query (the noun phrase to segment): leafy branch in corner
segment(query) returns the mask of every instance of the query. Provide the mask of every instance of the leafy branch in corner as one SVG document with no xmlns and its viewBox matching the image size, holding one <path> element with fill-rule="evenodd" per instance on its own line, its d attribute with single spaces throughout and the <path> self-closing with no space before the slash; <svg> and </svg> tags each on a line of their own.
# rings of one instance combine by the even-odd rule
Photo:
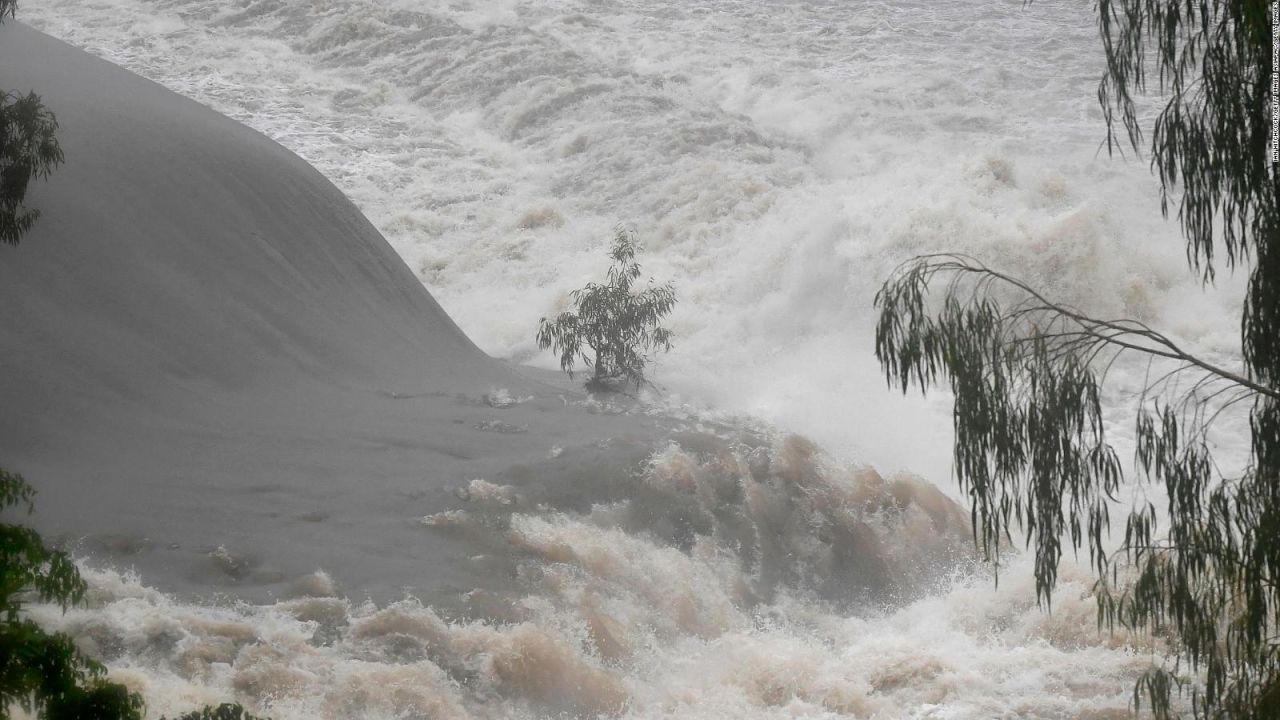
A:
<svg viewBox="0 0 1280 720">
<path fill-rule="evenodd" d="M 47 178 L 54 168 L 63 162 L 64 155 L 56 137 L 58 125 L 55 115 L 44 106 L 39 96 L 32 92 L 25 94 L 0 90 L 0 243 L 16 245 L 41 215 L 38 209 L 27 209 L 24 204 L 30 181 L 39 178 Z M 16 10 L 16 0 L 0 0 L 0 25 L 7 16 L 12 18 Z"/>
<path fill-rule="evenodd" d="M 141 719 L 142 698 L 120 685 L 106 682 L 103 665 L 81 655 L 69 635 L 49 633 L 21 614 L 26 599 L 57 604 L 64 610 L 82 601 L 87 587 L 71 559 L 64 552 L 48 550 L 34 530 L 21 526 L 0 523 L 0 611 L 4 612 L 0 629 L 0 715 L 7 717 L 13 704 L 38 717 L 56 720 L 79 718 Z M 29 513 L 34 492 L 20 475 L 0 469 L 0 508 L 25 505 Z"/>
<path fill-rule="evenodd" d="M 83 602 L 88 587 L 71 558 L 64 551 L 47 549 L 37 531 L 21 525 L 0 524 L 0 681 L 0 717 L 9 717 L 13 706 L 44 720 L 142 720 L 144 705 L 141 696 L 116 683 L 107 681 L 105 667 L 80 653 L 72 637 L 63 633 L 49 633 L 22 613 L 25 602 L 55 603 L 64 611 Z M 0 510 L 17 507 L 32 512 L 35 491 L 21 475 L 0 469 Z M 226 703 L 217 707 L 207 707 L 181 716 L 178 720 L 258 720 L 237 704 Z"/>
</svg>

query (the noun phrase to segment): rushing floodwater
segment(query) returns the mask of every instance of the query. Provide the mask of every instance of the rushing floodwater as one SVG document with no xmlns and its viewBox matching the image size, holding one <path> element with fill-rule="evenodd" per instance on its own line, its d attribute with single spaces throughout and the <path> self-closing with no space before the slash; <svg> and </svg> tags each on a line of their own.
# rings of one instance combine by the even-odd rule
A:
<svg viewBox="0 0 1280 720">
<path fill-rule="evenodd" d="M 1108 159 L 1094 94 L 1101 57 L 1092 14 L 1081 3 L 957 0 L 838 2 L 575 0 L 467 2 L 383 1 L 50 0 L 22 6 L 22 19 L 256 127 L 316 165 L 363 209 L 462 328 L 490 354 L 551 367 L 532 341 L 537 319 L 563 308 L 569 291 L 600 275 L 613 224 L 632 223 L 646 244 L 645 272 L 675 282 L 677 350 L 662 359 L 654 378 L 683 402 L 756 417 L 816 439 L 840 458 L 916 471 L 944 485 L 951 456 L 946 398 L 903 399 L 887 393 L 871 352 L 871 296 L 894 264 L 921 252 L 952 250 L 976 255 L 1092 312 L 1149 319 L 1210 356 L 1232 356 L 1237 339 L 1232 292 L 1204 296 L 1188 273 L 1176 226 L 1159 218 L 1157 189 L 1142 158 Z M 1068 582 L 1051 617 L 1036 611 L 1027 582 L 971 579 L 882 617 L 851 617 L 796 596 L 745 612 L 733 603 L 733 579 L 712 553 L 687 555 L 567 519 L 531 519 L 517 530 L 526 540 L 600 549 L 589 560 L 548 559 L 567 579 L 533 598 L 523 624 L 451 624 L 420 606 L 358 607 L 334 600 L 220 609 L 183 606 L 114 574 L 95 575 L 101 607 L 49 622 L 101 626 L 116 648 L 116 673 L 147 687 L 157 711 L 224 696 L 232 688 L 262 700 L 277 717 L 544 717 L 559 711 L 673 718 L 908 717 L 1109 717 L 1125 708 L 1132 679 L 1148 659 L 1096 633 L 1086 576 Z M 656 575 L 689 590 L 691 626 L 670 620 L 673 608 L 643 591 Z M 576 627 L 617 621 L 638 629 L 611 650 L 575 642 Z M 433 645 L 489 664 L 451 666 L 417 647 Z"/>
</svg>

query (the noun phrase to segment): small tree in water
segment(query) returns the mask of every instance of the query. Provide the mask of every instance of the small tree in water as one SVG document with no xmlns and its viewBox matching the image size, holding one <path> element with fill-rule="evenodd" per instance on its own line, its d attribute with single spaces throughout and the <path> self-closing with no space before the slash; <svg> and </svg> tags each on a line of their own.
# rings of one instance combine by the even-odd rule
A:
<svg viewBox="0 0 1280 720">
<path fill-rule="evenodd" d="M 620 227 L 616 231 L 610 256 L 614 261 L 605 284 L 592 283 L 572 293 L 573 309 L 562 313 L 552 322 L 542 317 L 536 339 L 541 349 L 552 349 L 559 354 L 562 369 L 572 377 L 574 364 L 579 361 L 593 368 L 593 374 L 586 384 L 589 389 L 604 389 L 617 382 L 634 383 L 638 390 L 644 380 L 643 369 L 650 359 L 646 352 L 658 350 L 670 351 L 671 332 L 658 324 L 675 306 L 675 293 L 670 283 L 650 286 L 638 292 L 632 288 L 642 271 L 634 258 L 640 247 L 634 231 Z"/>
</svg>

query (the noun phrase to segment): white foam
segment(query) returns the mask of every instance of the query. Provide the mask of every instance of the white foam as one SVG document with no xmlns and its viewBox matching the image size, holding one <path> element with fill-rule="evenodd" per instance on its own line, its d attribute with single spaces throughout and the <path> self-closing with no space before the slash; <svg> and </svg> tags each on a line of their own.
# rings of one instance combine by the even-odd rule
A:
<svg viewBox="0 0 1280 720">
<path fill-rule="evenodd" d="M 788 593 L 747 611 L 734 597 L 738 587 L 733 566 L 713 552 L 688 555 L 568 517 L 519 519 L 512 531 L 542 558 L 538 578 L 509 621 L 446 621 L 432 608 L 408 600 L 382 608 L 330 598 L 304 598 L 263 606 L 183 605 L 114 572 L 86 570 L 96 601 L 92 608 L 61 614 L 55 607 L 35 606 L 31 612 L 42 624 L 71 633 L 81 647 L 109 660 L 111 678 L 145 694 L 150 718 L 232 698 L 279 720 L 310 718 L 541 718 L 561 711 L 616 714 L 626 718 L 807 718 L 869 716 L 888 718 L 1113 717 L 1127 706 L 1130 682 L 1150 663 L 1149 650 L 1097 632 L 1086 574 L 1068 567 L 1051 616 L 1035 608 L 1025 567 L 1012 569 L 998 590 L 984 577 L 956 581 L 948 590 L 885 615 L 845 616 Z"/>
<path fill-rule="evenodd" d="M 634 222 L 649 250 L 639 258 L 646 273 L 677 284 L 676 347 L 651 376 L 692 407 L 751 414 L 811 437 L 844 458 L 946 478 L 951 456 L 950 409 L 944 394 L 924 400 L 888 393 L 871 351 L 872 295 L 892 267 L 913 254 L 947 250 L 976 255 L 1092 312 L 1143 318 L 1220 362 L 1237 362 L 1240 278 L 1224 278 L 1221 292 L 1203 294 L 1188 272 L 1176 224 L 1159 219 L 1157 187 L 1143 158 L 1109 159 L 1093 94 L 1102 61 L 1090 8 L 1072 2 L 994 3 L 983 1 L 779 4 L 761 0 L 713 0 L 703 3 L 498 0 L 426 5 L 402 0 L 337 0 L 325 3 L 106 0 L 96 3 L 53 0 L 21 8 L 23 19 L 247 122 L 310 160 L 360 205 L 467 333 L 491 354 L 553 368 L 557 362 L 532 340 L 538 318 L 564 308 L 568 292 L 603 274 L 610 229 L 617 221 Z M 821 717 L 845 712 L 886 717 L 1102 716 L 1121 706 L 1142 658 L 1090 635 L 1092 605 L 1064 602 L 1050 619 L 1024 604 L 1034 594 L 1024 581 L 1007 580 L 997 592 L 981 578 L 882 618 L 845 618 L 782 599 L 762 620 L 698 592 L 719 608 L 715 634 L 680 631 L 660 643 L 639 630 L 608 641 L 635 654 L 625 669 L 562 647 L 545 658 L 598 676 L 602 694 L 582 707 L 626 697 L 633 717 Z M 474 690 L 428 666 L 384 666 L 343 645 L 305 649 L 295 641 L 307 631 L 276 608 L 252 608 L 244 621 L 256 629 L 286 627 L 280 646 L 326 668 L 296 681 L 320 694 L 403 682 L 439 689 L 430 701 L 406 689 L 402 706 L 371 699 L 364 713 L 447 714 L 463 706 L 482 717 L 521 715 L 527 696 L 494 711 L 482 693 L 504 685 L 496 669 Z M 163 697 L 192 698 L 233 683 L 231 668 L 193 680 L 130 660 L 113 671 L 162 685 Z M 471 628 L 495 647 L 564 645 L 561 597 L 529 629 Z M 613 537 L 609 542 L 689 583 L 716 581 L 715 562 L 645 549 L 641 538 Z M 212 610 L 181 608 L 125 582 L 131 596 L 101 610 L 121 623 L 138 614 L 197 616 Z M 1121 442 L 1129 431 L 1127 397 L 1143 376 L 1122 367 L 1109 418 Z M 263 700 L 281 717 L 330 712 L 297 700 Z M 613 613 L 639 618 L 635 599 L 613 599 Z M 1242 434 L 1225 434 L 1225 455 L 1243 457 Z M 439 515 L 429 523 L 463 522 L 463 516 Z M 556 528 L 528 526 L 532 538 Z M 1087 586 L 1081 575 L 1065 595 Z"/>
</svg>

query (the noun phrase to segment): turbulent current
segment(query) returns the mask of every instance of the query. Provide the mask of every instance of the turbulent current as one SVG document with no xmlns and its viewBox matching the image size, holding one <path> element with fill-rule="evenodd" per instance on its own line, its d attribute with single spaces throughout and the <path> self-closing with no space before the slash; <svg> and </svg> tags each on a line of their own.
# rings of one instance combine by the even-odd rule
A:
<svg viewBox="0 0 1280 720">
<path fill-rule="evenodd" d="M 1031 582 L 1015 566 L 996 588 L 986 573 L 961 571 L 915 586 L 923 558 L 963 554 L 968 540 L 938 503 L 926 503 L 902 534 L 876 534 L 876 519 L 829 516 L 853 501 L 920 490 L 893 472 L 913 471 L 949 489 L 950 410 L 945 397 L 904 398 L 888 392 L 871 352 L 872 295 L 888 272 L 907 257 L 931 251 L 968 252 L 1094 313 L 1149 320 L 1211 358 L 1235 354 L 1236 279 L 1208 295 L 1188 272 L 1176 224 L 1161 219 L 1158 188 L 1140 154 L 1109 155 L 1095 93 L 1102 53 L 1089 7 L 1066 1 L 891 0 L 826 2 L 586 0 L 431 2 L 424 0 L 50 0 L 22 5 L 20 19 L 257 128 L 315 165 L 359 205 L 466 333 L 491 355 L 554 368 L 532 339 L 538 318 L 566 307 L 568 292 L 601 274 L 612 227 L 623 222 L 637 228 L 645 274 L 675 282 L 674 349 L 654 369 L 668 406 L 713 417 L 746 416 L 815 440 L 830 457 L 793 438 L 694 454 L 676 445 L 651 457 L 642 485 L 680 484 L 718 524 L 715 506 L 737 506 L 743 527 L 770 530 L 802 562 L 764 583 L 768 559 L 737 553 L 732 523 L 716 526 L 717 545 L 631 532 L 610 505 L 582 513 L 523 513 L 501 485 L 466 488 L 477 509 L 422 520 L 461 533 L 497 534 L 523 552 L 527 595 L 499 600 L 484 620 L 407 600 L 388 606 L 338 599 L 320 571 L 291 600 L 268 606 L 183 604 L 115 571 L 92 571 L 92 607 L 43 617 L 110 661 L 113 676 L 144 691 L 155 715 L 237 695 L 276 718 L 534 718 L 601 715 L 641 718 L 1099 718 L 1124 716 L 1134 678 L 1150 662 L 1152 649 L 1140 640 L 1097 633 L 1087 574 L 1069 566 L 1051 614 L 1036 608 Z M 878 547 L 894 594 L 851 604 L 813 578 L 834 576 L 822 528 L 855 528 Z M 720 497 L 716 477 L 755 473 L 768 464 L 755 496 Z"/>
</svg>

